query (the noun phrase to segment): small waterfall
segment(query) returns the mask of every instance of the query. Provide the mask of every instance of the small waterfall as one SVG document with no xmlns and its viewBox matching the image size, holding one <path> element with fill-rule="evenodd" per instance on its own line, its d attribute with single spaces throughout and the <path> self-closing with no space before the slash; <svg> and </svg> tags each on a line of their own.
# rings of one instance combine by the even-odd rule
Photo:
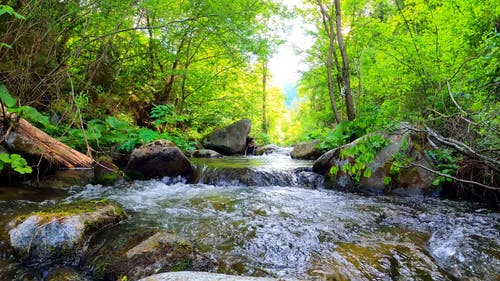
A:
<svg viewBox="0 0 500 281">
<path fill-rule="evenodd" d="M 290 150 L 285 148 L 272 153 L 259 156 L 233 157 L 228 157 L 216 159 L 192 159 L 196 169 L 196 173 L 194 183 L 222 186 L 287 186 L 313 188 L 319 188 L 324 186 L 324 177 L 311 171 L 312 161 L 295 160 L 290 158 Z"/>
<path fill-rule="evenodd" d="M 324 180 L 323 176 L 312 172 L 312 169 L 308 167 L 298 168 L 278 169 L 272 168 L 260 169 L 244 167 L 230 168 L 223 168 L 211 167 L 205 164 L 200 164 L 196 166 L 196 172 L 195 183 L 223 186 L 287 186 L 313 188 L 319 188 L 323 186 Z"/>
</svg>

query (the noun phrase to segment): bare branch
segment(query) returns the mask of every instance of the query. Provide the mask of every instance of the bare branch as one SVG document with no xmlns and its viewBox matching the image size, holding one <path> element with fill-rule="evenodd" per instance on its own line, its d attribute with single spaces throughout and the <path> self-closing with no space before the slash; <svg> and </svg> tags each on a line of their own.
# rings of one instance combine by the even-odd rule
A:
<svg viewBox="0 0 500 281">
<path fill-rule="evenodd" d="M 478 186 L 483 187 L 487 189 L 494 190 L 500 190 L 500 187 L 495 187 L 486 185 L 478 182 L 467 180 L 460 179 L 456 177 L 446 174 L 440 172 L 429 168 L 417 163 L 411 163 L 408 165 L 418 167 L 435 174 L 444 177 L 452 179 L 458 182 L 475 185 Z"/>
<path fill-rule="evenodd" d="M 440 135 L 436 132 L 426 126 L 426 130 L 429 136 L 431 136 L 440 142 L 446 145 L 454 148 L 460 152 L 464 154 L 484 161 L 491 165 L 488 165 L 496 170 L 500 170 L 500 161 L 494 159 L 478 153 L 473 150 L 472 148 L 461 142 L 450 138 L 446 138 Z"/>
</svg>

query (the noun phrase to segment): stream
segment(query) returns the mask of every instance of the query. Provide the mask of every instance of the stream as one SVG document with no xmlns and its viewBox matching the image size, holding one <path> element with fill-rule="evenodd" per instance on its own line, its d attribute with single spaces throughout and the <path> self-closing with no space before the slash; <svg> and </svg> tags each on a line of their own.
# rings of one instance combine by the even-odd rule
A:
<svg viewBox="0 0 500 281">
<path fill-rule="evenodd" d="M 457 202 L 426 197 L 399 197 L 367 196 L 322 189 L 323 178 L 310 171 L 311 161 L 292 160 L 285 150 L 279 153 L 262 156 L 230 157 L 219 159 L 191 159 L 198 171 L 196 184 L 187 184 L 181 179 L 165 178 L 161 180 L 135 181 L 130 184 L 104 187 L 99 185 L 73 186 L 63 190 L 54 190 L 27 188 L 0 188 L 0 219 L 3 227 L 13 215 L 34 211 L 54 202 L 107 198 L 120 204 L 130 216 L 128 220 L 102 234 L 103 243 L 140 229 L 163 230 L 174 233 L 192 241 L 206 254 L 220 262 L 217 270 L 243 275 L 277 277 L 294 280 L 500 280 L 500 214 L 477 203 Z M 18 263 L 2 250 L 0 254 L 0 280 L 44 280 L 44 275 L 37 274 L 36 265 L 29 267 Z"/>
</svg>

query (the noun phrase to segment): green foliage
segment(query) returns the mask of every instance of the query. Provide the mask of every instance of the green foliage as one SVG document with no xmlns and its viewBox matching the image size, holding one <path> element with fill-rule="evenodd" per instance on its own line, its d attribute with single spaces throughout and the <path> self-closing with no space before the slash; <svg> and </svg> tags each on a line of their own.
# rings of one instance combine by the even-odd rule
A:
<svg viewBox="0 0 500 281">
<path fill-rule="evenodd" d="M 17 101 L 8 91 L 4 84 L 0 84 L 0 103 L 6 106 L 8 111 L 11 113 L 15 113 L 19 116 L 26 119 L 34 124 L 42 125 L 47 131 L 53 132 L 57 130 L 56 126 L 51 124 L 48 117 L 42 114 L 36 109 L 32 107 L 28 106 L 17 106 Z"/>
<path fill-rule="evenodd" d="M 384 177 L 383 181 L 384 185 L 388 185 L 392 182 L 392 178 L 387 176 L 388 177 Z"/>
<path fill-rule="evenodd" d="M 360 139 L 353 145 L 349 147 L 342 149 L 341 155 L 342 159 L 348 159 L 349 161 L 345 163 L 342 167 L 342 171 L 347 174 L 353 176 L 356 181 L 360 181 L 362 176 L 366 178 L 371 177 L 371 169 L 367 165 L 373 161 L 378 151 L 379 151 L 389 144 L 391 142 L 379 134 L 370 134 L 365 136 Z M 354 163 L 350 163 L 352 159 Z"/>
<path fill-rule="evenodd" d="M 0 17 L 5 14 L 12 16 L 13 16 L 18 19 L 24 19 L 24 17 L 20 14 L 14 11 L 14 10 L 11 6 L 7 5 L 0 5 Z M 12 48 L 12 46 L 6 43 L 0 42 L 0 48 L 3 47 Z M 0 94 L 2 91 L 2 89 L 0 89 Z"/>
<path fill-rule="evenodd" d="M 349 27 L 346 43 L 351 69 L 351 83 L 358 116 L 373 117 L 370 131 L 382 130 L 389 125 L 403 121 L 430 126 L 437 129 L 441 126 L 446 127 L 446 119 L 459 115 L 465 116 L 478 124 L 468 129 L 469 135 L 468 144 L 479 150 L 493 151 L 500 145 L 500 123 L 498 87 L 499 83 L 498 67 L 500 55 L 500 34 L 495 25 L 500 17 L 500 11 L 496 2 L 491 0 L 483 1 L 427 1 L 423 0 L 397 1 L 341 1 L 343 13 L 344 27 Z M 330 42 L 328 36 L 323 31 L 323 20 L 311 1 L 311 6 L 304 9 L 303 14 L 317 27 L 311 33 L 315 41 L 305 60 L 309 69 L 303 74 L 299 83 L 298 93 L 301 100 L 296 112 L 296 119 L 302 125 L 300 139 L 312 131 L 332 126 L 334 120 L 328 95 L 325 63 Z M 334 128 L 322 145 L 327 148 L 341 145 L 348 137 L 349 130 Z M 459 128 L 454 132 L 445 132 L 449 137 L 462 140 L 463 134 Z M 337 92 L 336 103 L 338 108 L 344 108 L 345 98 Z M 333 66 L 334 77 L 340 74 Z M 450 96 L 461 106 L 460 110 Z M 450 82 L 450 92 L 446 85 Z"/>
<path fill-rule="evenodd" d="M 262 133 L 264 132 L 259 132 L 253 135 L 253 136 L 255 143 L 259 144 L 267 144 L 271 143 L 271 139 L 269 135 L 270 134 Z"/>
<path fill-rule="evenodd" d="M 25 159 L 20 155 L 16 154 L 12 154 L 0 153 L 0 172 L 4 169 L 6 165 L 8 165 L 16 172 L 20 174 L 32 173 L 32 168 L 28 165 L 26 159 Z"/>
<path fill-rule="evenodd" d="M 336 176 L 338 174 L 339 170 L 340 170 L 338 166 L 334 165 L 336 166 L 332 166 L 330 169 L 330 174 Z"/>
<path fill-rule="evenodd" d="M 154 105 L 151 110 L 150 117 L 154 120 L 154 124 L 156 128 L 160 131 L 165 131 L 167 130 L 166 126 L 171 126 L 175 125 L 179 122 L 183 122 L 188 120 L 188 117 L 185 115 L 180 115 L 175 113 L 175 109 L 174 105 L 170 104 L 164 104 L 162 105 Z"/>
<path fill-rule="evenodd" d="M 319 145 L 319 147 L 326 150 L 338 147 L 343 145 L 354 139 L 358 138 L 368 133 L 372 132 L 372 128 L 373 120 L 370 118 L 365 118 L 361 117 L 356 119 L 352 121 L 344 121 L 336 125 L 333 130 L 329 131 L 323 139 L 322 137 L 322 141 Z"/>
<path fill-rule="evenodd" d="M 128 152 L 140 145 L 145 144 L 160 139 L 166 139 L 175 143 L 180 149 L 185 150 L 193 149 L 194 143 L 188 140 L 181 131 L 175 130 L 168 132 L 160 133 L 154 130 L 148 128 L 135 126 L 124 120 L 113 116 L 107 116 L 104 120 L 94 119 L 87 122 L 85 132 L 90 145 L 95 149 L 106 147 L 116 147 L 120 150 Z M 66 135 L 59 138 L 64 142 L 79 149 L 85 149 L 85 144 L 82 130 L 78 128 L 73 128 L 68 131 Z"/>
<path fill-rule="evenodd" d="M 437 163 L 436 170 L 444 174 L 452 176 L 454 175 L 459 167 L 458 163 L 460 160 L 460 158 L 453 155 L 454 150 L 448 149 L 435 149 L 427 151 L 427 154 Z M 438 176 L 433 182 L 433 185 L 438 186 L 443 183 L 452 182 L 452 178 L 442 176 Z"/>
<path fill-rule="evenodd" d="M 24 17 L 20 14 L 16 12 L 15 12 L 13 8 L 7 5 L 0 5 L 0 16 L 4 15 L 2 14 L 7 14 L 16 17 L 18 19 L 24 19 Z"/>
<path fill-rule="evenodd" d="M 10 107 L 14 107 L 17 103 L 16 99 L 11 96 L 8 90 L 4 84 L 0 84 L 0 103 L 4 105 L 9 108 Z"/>
</svg>

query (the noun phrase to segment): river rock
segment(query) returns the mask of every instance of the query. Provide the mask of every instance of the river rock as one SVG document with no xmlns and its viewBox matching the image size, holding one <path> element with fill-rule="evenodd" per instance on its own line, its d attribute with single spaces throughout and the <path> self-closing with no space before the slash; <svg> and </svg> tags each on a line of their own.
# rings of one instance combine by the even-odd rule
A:
<svg viewBox="0 0 500 281">
<path fill-rule="evenodd" d="M 103 157 L 102 157 L 96 161 L 93 168 L 94 174 L 94 178 L 93 182 L 96 184 L 107 185 L 111 185 L 115 184 L 118 180 L 122 179 L 122 173 L 118 167 L 111 161 L 113 160 Z"/>
<path fill-rule="evenodd" d="M 221 154 L 213 150 L 207 149 L 200 149 L 196 150 L 191 153 L 191 157 L 198 158 L 218 158 L 223 157 Z"/>
<path fill-rule="evenodd" d="M 314 140 L 312 141 L 295 145 L 291 153 L 291 157 L 295 159 L 300 159 L 315 160 L 322 155 L 322 150 L 318 148 L 317 147 L 317 146 L 320 142 L 320 140 Z"/>
<path fill-rule="evenodd" d="M 189 180 L 192 176 L 194 170 L 191 164 L 184 154 L 171 141 L 165 140 L 157 140 L 148 144 L 140 146 L 132 151 L 126 170 L 128 176 L 135 179 L 145 179 L 182 176 Z"/>
<path fill-rule="evenodd" d="M 56 171 L 54 174 L 44 175 L 41 179 L 37 180 L 31 180 L 30 185 L 38 187 L 47 188 L 62 189 L 66 189 L 72 186 L 83 186 L 94 182 L 94 174 L 93 169 L 84 168 L 86 169 L 65 169 Z"/>
<path fill-rule="evenodd" d="M 93 272 L 95 279 L 114 280 L 121 280 L 126 276 L 128 280 L 135 280 L 161 272 L 188 270 L 201 271 L 211 270 L 216 267 L 214 262 L 200 253 L 191 242 L 179 236 L 162 231 L 160 231 L 133 245 L 128 247 L 126 242 L 125 247 L 118 245 L 118 248 L 113 249 L 113 255 L 105 255 L 110 249 L 105 249 L 99 252 L 97 259 L 92 259 L 92 264 L 89 265 Z M 121 234 L 119 239 L 124 238 Z"/>
<path fill-rule="evenodd" d="M 159 274 L 144 278 L 138 281 L 269 281 L 286 280 L 284 279 L 280 279 L 260 277 L 254 277 L 238 276 L 222 274 L 203 272 L 195 272 L 186 271 L 182 272 L 171 272 Z"/>
<path fill-rule="evenodd" d="M 50 271 L 47 276 L 44 280 L 51 281 L 85 281 L 89 280 L 83 273 L 79 272 L 72 268 L 68 267 L 57 267 Z"/>
<path fill-rule="evenodd" d="M 436 193 L 432 183 L 435 179 L 435 175 L 421 168 L 412 166 L 400 170 L 399 174 L 391 175 L 390 170 L 396 154 L 400 157 L 413 159 L 411 161 L 432 169 L 432 163 L 427 157 L 423 148 L 424 144 L 418 142 L 422 137 L 416 135 L 407 127 L 390 134 L 383 134 L 390 142 L 390 144 L 377 153 L 372 163 L 367 164 L 367 167 L 371 169 L 371 178 L 362 177 L 358 184 L 350 177 L 342 172 L 342 166 L 349 160 L 345 160 L 340 157 L 342 149 L 355 145 L 360 139 L 341 147 L 329 151 L 316 160 L 313 166 L 313 171 L 327 175 L 327 186 L 343 190 L 358 191 L 363 193 L 376 194 L 423 195 L 430 195 Z M 340 167 L 336 175 L 330 175 L 330 169 L 334 166 Z M 384 181 L 385 178 L 390 178 L 390 183 L 385 185 Z"/>
<path fill-rule="evenodd" d="M 32 261 L 43 264 L 54 262 L 74 263 L 78 262 L 79 257 L 86 251 L 85 242 L 97 231 L 103 227 L 116 223 L 126 217 L 125 214 L 118 205 L 103 200 L 101 201 L 79 201 L 67 204 L 60 204 L 52 206 L 35 213 L 18 217 L 11 221 L 8 226 L 10 229 L 8 232 L 10 244 L 20 258 L 26 261 Z"/>
<path fill-rule="evenodd" d="M 251 121 L 248 119 L 243 119 L 232 124 L 225 128 L 218 129 L 205 137 L 201 141 L 203 146 L 208 149 L 212 149 L 224 155 L 240 154 L 244 154 L 247 144 L 247 140 L 251 127 Z"/>
<path fill-rule="evenodd" d="M 270 144 L 266 145 L 257 147 L 255 153 L 256 155 L 260 155 L 267 154 L 282 150 L 282 148 L 274 144 Z"/>
</svg>

